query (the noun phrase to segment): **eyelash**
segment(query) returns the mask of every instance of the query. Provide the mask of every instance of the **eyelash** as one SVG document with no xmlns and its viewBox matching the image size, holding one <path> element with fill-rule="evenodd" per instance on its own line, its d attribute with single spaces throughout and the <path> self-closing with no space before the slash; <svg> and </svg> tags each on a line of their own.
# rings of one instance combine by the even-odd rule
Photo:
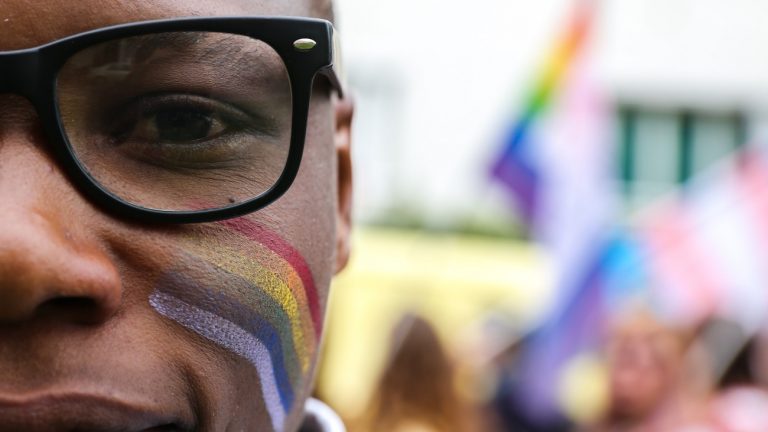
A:
<svg viewBox="0 0 768 432">
<path fill-rule="evenodd" d="M 146 118 L 164 112 L 174 110 L 191 112 L 195 111 L 213 115 L 225 121 L 227 125 L 247 129 L 247 125 L 251 120 L 248 114 L 232 106 L 201 96 L 186 94 L 154 94 L 134 99 L 111 113 L 112 118 L 126 119 L 122 122 L 112 123 L 110 130 L 114 131 L 137 122 L 142 118 Z M 110 132 L 114 136 L 121 133 Z"/>
<path fill-rule="evenodd" d="M 268 140 L 278 136 L 275 126 L 261 116 L 254 115 L 231 104 L 221 102 L 207 97 L 191 94 L 161 93 L 141 96 L 113 109 L 107 111 L 109 117 L 106 135 L 112 147 L 126 146 L 126 150 L 141 159 L 165 165 L 182 164 L 186 166 L 199 164 L 207 168 L 212 164 L 236 160 L 240 151 L 247 146 L 249 140 L 258 139 Z M 184 142 L 165 142 L 161 139 L 130 142 L 131 136 L 143 120 L 156 118 L 158 114 L 173 112 L 200 113 L 217 121 L 224 127 L 221 131 L 211 136 Z"/>
</svg>

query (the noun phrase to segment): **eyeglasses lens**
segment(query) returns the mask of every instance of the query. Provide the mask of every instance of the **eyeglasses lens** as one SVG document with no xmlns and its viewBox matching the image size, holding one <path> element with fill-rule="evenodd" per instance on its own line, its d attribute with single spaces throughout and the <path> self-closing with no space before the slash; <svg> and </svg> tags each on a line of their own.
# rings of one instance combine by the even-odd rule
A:
<svg viewBox="0 0 768 432">
<path fill-rule="evenodd" d="M 140 207 L 168 211 L 190 211 L 223 208 L 250 200 L 264 193 L 275 184 L 285 168 L 290 146 L 292 113 L 291 89 L 287 70 L 280 56 L 267 43 L 241 35 L 206 32 L 170 32 L 124 38 L 95 45 L 72 56 L 59 72 L 57 83 L 57 101 L 63 128 L 73 151 L 80 163 L 94 180 L 115 196 Z"/>
</svg>

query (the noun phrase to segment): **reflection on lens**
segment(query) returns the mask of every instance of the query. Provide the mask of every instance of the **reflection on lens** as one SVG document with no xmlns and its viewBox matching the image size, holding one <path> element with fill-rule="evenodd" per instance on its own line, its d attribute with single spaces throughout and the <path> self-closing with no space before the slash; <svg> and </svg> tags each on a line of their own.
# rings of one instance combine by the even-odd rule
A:
<svg viewBox="0 0 768 432">
<path fill-rule="evenodd" d="M 290 145 L 292 107 L 290 84 L 286 68 L 279 55 L 266 43 L 245 36 L 205 32 L 176 32 L 155 34 L 114 40 L 91 47 L 74 55 L 60 71 L 57 84 L 58 102 L 65 132 L 76 156 L 94 179 L 113 194 L 133 204 L 157 210 L 182 211 L 222 208 L 250 200 L 269 190 L 276 182 L 285 168 Z"/>
</svg>

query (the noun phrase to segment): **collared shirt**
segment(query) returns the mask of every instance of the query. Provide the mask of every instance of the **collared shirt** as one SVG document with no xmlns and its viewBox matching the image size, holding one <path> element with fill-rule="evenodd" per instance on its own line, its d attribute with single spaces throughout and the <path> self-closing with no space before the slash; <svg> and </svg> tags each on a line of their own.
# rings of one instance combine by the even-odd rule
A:
<svg viewBox="0 0 768 432">
<path fill-rule="evenodd" d="M 305 405 L 305 420 L 298 432 L 347 432 L 340 418 L 332 409 L 322 402 L 316 399 L 310 398 Z"/>
</svg>

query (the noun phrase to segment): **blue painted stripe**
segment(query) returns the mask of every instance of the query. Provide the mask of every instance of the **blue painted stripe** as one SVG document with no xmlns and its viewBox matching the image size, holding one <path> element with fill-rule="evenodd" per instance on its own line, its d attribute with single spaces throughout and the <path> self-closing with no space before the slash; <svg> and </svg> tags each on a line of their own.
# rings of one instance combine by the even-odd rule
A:
<svg viewBox="0 0 768 432">
<path fill-rule="evenodd" d="M 202 285 L 177 272 L 167 273 L 157 286 L 158 291 L 174 296 L 195 307 L 229 321 L 241 328 L 264 344 L 269 351 L 274 367 L 274 373 L 282 405 L 286 411 L 290 411 L 294 401 L 294 391 L 287 372 L 285 360 L 283 353 L 284 348 L 279 334 L 271 324 L 255 311 L 232 299 L 220 292 Z M 182 292 L 178 291 L 183 288 Z"/>
</svg>

